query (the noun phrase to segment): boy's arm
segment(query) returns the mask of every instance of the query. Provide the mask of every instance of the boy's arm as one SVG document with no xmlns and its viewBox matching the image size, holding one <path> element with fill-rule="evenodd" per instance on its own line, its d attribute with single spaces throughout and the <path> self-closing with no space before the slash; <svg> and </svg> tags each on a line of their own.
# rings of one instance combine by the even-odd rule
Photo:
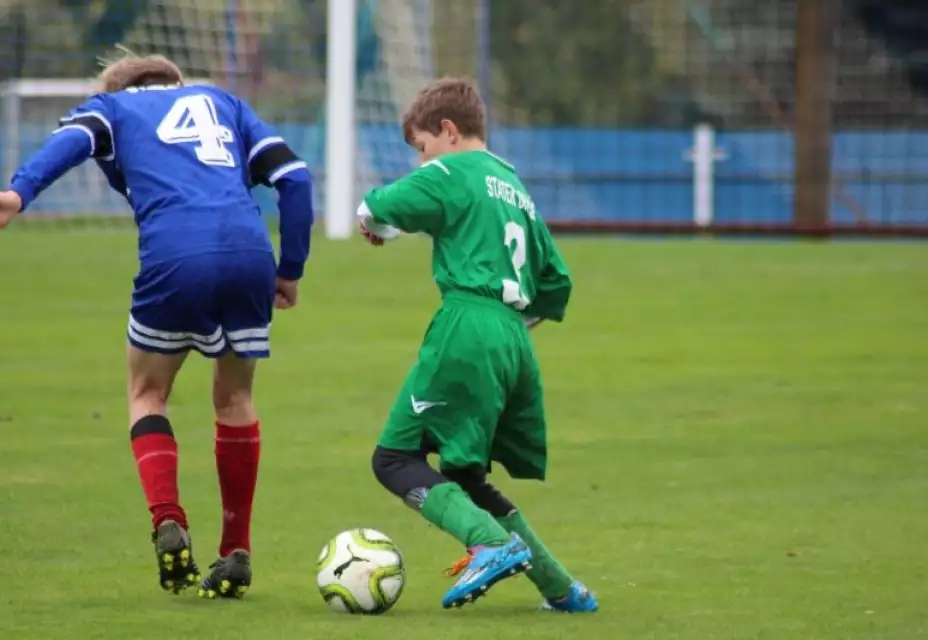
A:
<svg viewBox="0 0 928 640">
<path fill-rule="evenodd" d="M 278 194 L 278 201 L 280 237 L 280 256 L 278 266 L 278 276 L 284 280 L 296 281 L 302 278 L 310 250 L 311 229 L 314 221 L 311 175 L 305 162 L 297 156 L 271 126 L 262 121 L 246 103 L 240 100 L 241 129 L 245 138 L 245 147 L 248 154 L 249 173 L 252 183 L 274 187 Z"/>
<path fill-rule="evenodd" d="M 425 164 L 406 176 L 386 186 L 373 189 L 366 195 L 357 212 L 363 225 L 367 218 L 375 224 L 366 227 L 377 236 L 376 227 L 386 225 L 407 233 L 423 232 L 433 236 L 442 230 L 444 223 L 450 185 L 450 171 L 441 161 L 436 159 Z"/>
<path fill-rule="evenodd" d="M 547 245 L 546 261 L 540 272 L 533 301 L 524 311 L 523 315 L 529 328 L 543 320 L 551 320 L 560 323 L 564 318 L 572 290 L 572 280 L 568 269 L 558 248 L 546 227 L 542 233 Z"/>
<path fill-rule="evenodd" d="M 111 161 L 115 157 L 112 127 L 107 102 L 100 96 L 94 96 L 60 121 L 60 126 L 36 153 L 29 158 L 16 172 L 11 181 L 10 189 L 18 194 L 21 200 L 21 210 L 25 210 L 41 193 L 67 172 L 92 157 Z"/>
</svg>

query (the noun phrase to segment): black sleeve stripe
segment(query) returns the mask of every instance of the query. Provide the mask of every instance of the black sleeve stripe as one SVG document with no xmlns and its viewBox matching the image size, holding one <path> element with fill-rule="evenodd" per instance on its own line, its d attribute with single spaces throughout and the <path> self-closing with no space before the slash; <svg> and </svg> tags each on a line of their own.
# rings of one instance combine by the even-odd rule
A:
<svg viewBox="0 0 928 640">
<path fill-rule="evenodd" d="M 71 124 L 65 124 L 54 131 L 53 134 L 57 134 L 60 132 L 67 130 L 79 130 L 83 132 L 88 136 L 91 147 L 91 151 L 89 157 L 93 157 L 95 152 L 96 143 L 96 139 L 92 131 L 83 125 Z"/>
<path fill-rule="evenodd" d="M 97 158 L 110 159 L 114 158 L 114 146 L 111 129 L 108 122 L 103 118 L 95 114 L 78 114 L 80 115 L 62 119 L 58 124 L 63 127 L 71 125 L 83 127 L 90 131 L 94 139 L 93 150 L 93 157 Z"/>
<path fill-rule="evenodd" d="M 270 186 L 270 176 L 278 169 L 288 164 L 299 160 L 298 156 L 285 144 L 274 144 L 259 151 L 249 162 L 249 168 L 253 183 Z"/>
</svg>

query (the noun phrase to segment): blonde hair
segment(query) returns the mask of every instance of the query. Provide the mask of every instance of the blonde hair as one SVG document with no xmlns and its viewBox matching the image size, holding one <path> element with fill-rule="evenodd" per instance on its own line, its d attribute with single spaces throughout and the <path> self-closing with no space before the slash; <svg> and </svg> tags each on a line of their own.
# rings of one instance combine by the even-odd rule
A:
<svg viewBox="0 0 928 640">
<path fill-rule="evenodd" d="M 98 77 L 101 91 L 107 93 L 119 92 L 129 88 L 163 84 L 168 85 L 182 85 L 184 81 L 183 74 L 178 66 L 171 60 L 161 55 L 138 56 L 127 48 L 117 45 L 118 54 L 114 57 L 98 59 L 103 68 Z"/>
</svg>

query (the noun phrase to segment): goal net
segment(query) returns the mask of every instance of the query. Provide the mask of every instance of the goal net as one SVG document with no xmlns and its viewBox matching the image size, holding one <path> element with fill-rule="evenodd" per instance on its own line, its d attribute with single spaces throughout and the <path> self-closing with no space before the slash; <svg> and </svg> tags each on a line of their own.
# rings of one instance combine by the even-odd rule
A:
<svg viewBox="0 0 928 640">
<path fill-rule="evenodd" d="M 396 125 L 420 85 L 445 73 L 476 78 L 488 105 L 490 143 L 495 153 L 514 163 L 542 213 L 553 225 L 619 229 L 712 223 L 789 225 L 792 217 L 797 0 L 762 3 L 740 0 L 706 2 L 585 0 L 579 9 L 570 3 L 540 3 L 529 0 L 356 0 L 352 77 L 355 144 L 351 167 L 337 170 L 354 202 L 369 187 L 389 182 L 416 165 Z M 327 33 L 330 8 L 346 6 L 337 0 L 0 0 L 0 40 L 9 45 L 0 50 L 0 169 L 5 176 L 53 130 L 58 118 L 87 95 L 97 60 L 118 42 L 140 53 L 162 53 L 176 60 L 188 74 L 230 89 L 249 100 L 308 163 L 315 176 L 316 205 L 321 219 L 326 201 L 327 53 L 328 40 L 350 36 Z M 835 161 L 832 218 L 843 222 L 924 221 L 926 101 L 911 89 L 902 64 L 887 47 L 864 35 L 848 11 L 837 11 L 833 111 Z M 40 220 L 40 214 L 103 229 L 128 219 L 126 207 L 89 163 L 44 194 L 27 220 Z M 274 215 L 274 195 L 260 188 L 257 197 L 269 215 Z"/>
<path fill-rule="evenodd" d="M 325 1 L 307 0 L 152 0 L 132 2 L 93 2 L 82 0 L 0 0 L 0 37 L 10 45 L 0 52 L 0 173 L 6 182 L 23 160 L 36 150 L 57 126 L 58 120 L 96 91 L 95 75 L 99 72 L 98 58 L 112 54 L 117 43 L 139 54 L 160 53 L 178 62 L 191 82 L 224 86 L 253 103 L 261 115 L 279 128 L 290 144 L 309 161 L 315 173 L 321 174 L 325 52 Z M 132 215 L 124 199 L 111 190 L 96 165 L 90 161 L 67 175 L 42 194 L 18 222 L 16 228 L 45 228 L 51 219 L 57 228 L 107 229 L 128 227 Z M 275 197 L 262 187 L 256 193 L 263 208 L 272 214 Z"/>
<path fill-rule="evenodd" d="M 117 43 L 141 54 L 161 53 L 175 60 L 191 76 L 228 88 L 251 102 L 308 163 L 314 174 L 316 206 L 321 216 L 325 200 L 326 59 L 328 0 L 151 0 L 119 4 L 119 8 L 100 12 L 100 2 L 69 0 L 67 9 L 57 0 L 0 0 L 0 36 L 14 45 L 0 53 L 0 97 L 3 113 L 0 125 L 0 172 L 6 180 L 55 128 L 57 120 L 93 92 L 97 57 L 110 53 Z M 355 198 L 372 186 L 392 180 L 415 166 L 415 158 L 403 141 L 398 126 L 400 115 L 421 85 L 440 74 L 478 75 L 478 17 L 481 0 L 459 0 L 438 10 L 436 0 L 357 0 L 356 41 L 356 162 L 351 180 Z M 58 226 L 111 229 L 132 220 L 125 201 L 110 190 L 94 164 L 89 162 L 43 193 L 17 227 L 54 218 Z M 275 196 L 263 188 L 255 193 L 269 216 L 275 214 Z"/>
</svg>

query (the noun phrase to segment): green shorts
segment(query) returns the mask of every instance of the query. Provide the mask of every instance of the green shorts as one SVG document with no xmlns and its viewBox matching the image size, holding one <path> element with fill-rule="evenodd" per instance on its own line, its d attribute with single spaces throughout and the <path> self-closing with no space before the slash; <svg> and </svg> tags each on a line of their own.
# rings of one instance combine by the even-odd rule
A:
<svg viewBox="0 0 928 640">
<path fill-rule="evenodd" d="M 440 456 L 442 468 L 489 468 L 491 460 L 501 463 L 512 477 L 544 480 L 547 460 L 546 429 L 541 378 L 531 339 L 520 314 L 497 301 L 463 292 L 449 292 L 428 327 L 416 362 L 394 404 L 379 441 L 381 447 L 402 450 L 421 450 L 425 443 Z"/>
</svg>

